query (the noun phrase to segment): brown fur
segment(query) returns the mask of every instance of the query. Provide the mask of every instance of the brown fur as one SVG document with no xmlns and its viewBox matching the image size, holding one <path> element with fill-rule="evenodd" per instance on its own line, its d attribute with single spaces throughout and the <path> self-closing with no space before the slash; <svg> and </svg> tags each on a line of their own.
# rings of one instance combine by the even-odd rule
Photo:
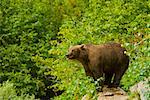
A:
<svg viewBox="0 0 150 100">
<path fill-rule="evenodd" d="M 69 53 L 67 55 L 68 58 L 71 59 L 75 59 L 81 62 L 84 67 L 85 71 L 87 76 L 91 76 L 92 77 L 96 80 L 101 77 L 105 76 L 105 80 L 104 84 L 106 84 L 110 86 L 114 86 L 116 87 L 118 86 L 123 75 L 127 69 L 129 64 L 129 58 L 124 52 L 126 51 L 125 48 L 121 47 L 121 45 L 117 43 L 106 43 L 108 44 L 96 45 L 91 45 L 93 44 L 85 45 L 78 45 L 74 46 L 69 49 Z M 112 81 L 111 83 L 113 75 L 114 76 L 113 83 Z"/>
</svg>

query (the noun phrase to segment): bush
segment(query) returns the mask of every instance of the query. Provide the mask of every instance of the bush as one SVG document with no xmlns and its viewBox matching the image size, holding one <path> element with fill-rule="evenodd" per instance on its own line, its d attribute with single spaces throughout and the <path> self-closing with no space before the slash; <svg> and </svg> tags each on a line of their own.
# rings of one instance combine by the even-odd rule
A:
<svg viewBox="0 0 150 100">
<path fill-rule="evenodd" d="M 56 78 L 56 76 L 49 75 L 45 75 L 45 71 L 46 72 L 50 71 L 50 68 L 47 67 L 47 65 L 38 63 L 39 60 L 35 59 L 36 57 L 44 59 L 50 57 L 47 52 L 53 45 L 49 44 L 49 42 L 52 38 L 56 37 L 56 32 L 53 32 L 52 28 L 54 27 L 53 22 L 51 25 L 51 21 L 54 18 L 49 15 L 49 11 L 51 8 L 51 3 L 52 2 L 43 0 L 41 3 L 40 0 L 29 0 L 25 1 L 19 0 L 2 0 L 0 3 L 0 30 L 0 64 L 1 64 L 0 71 L 0 83 L 3 83 L 8 80 L 13 83 L 16 88 L 17 95 L 25 94 L 30 95 L 35 95 L 35 98 L 46 98 L 48 99 L 54 96 L 60 94 L 56 91 L 54 92 L 52 88 L 49 87 L 55 84 Z"/>
<path fill-rule="evenodd" d="M 35 98 L 33 94 L 32 96 L 21 94 L 21 96 L 17 96 L 17 93 L 13 83 L 12 83 L 8 81 L 4 82 L 6 83 L 1 84 L 0 89 L 1 90 L 0 93 L 0 99 L 5 100 L 11 99 L 12 100 L 35 100 L 33 99 Z"/>
</svg>

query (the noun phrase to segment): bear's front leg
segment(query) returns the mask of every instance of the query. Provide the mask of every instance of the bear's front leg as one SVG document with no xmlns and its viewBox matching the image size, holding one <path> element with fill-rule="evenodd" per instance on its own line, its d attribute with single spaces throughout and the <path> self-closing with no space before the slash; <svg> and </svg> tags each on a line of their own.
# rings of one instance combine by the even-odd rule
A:
<svg viewBox="0 0 150 100">
<path fill-rule="evenodd" d="M 102 70 L 94 68 L 93 69 L 92 71 L 94 76 L 96 86 L 96 90 L 99 92 L 102 92 L 102 90 L 104 83 L 104 79 Z"/>
<path fill-rule="evenodd" d="M 101 77 L 99 78 L 95 81 L 96 89 L 98 92 L 102 92 L 103 87 L 104 83 L 104 79 L 105 78 Z"/>
<path fill-rule="evenodd" d="M 85 72 L 87 76 L 93 77 L 94 76 L 92 72 L 89 68 L 88 64 L 82 64 L 84 67 Z"/>
</svg>

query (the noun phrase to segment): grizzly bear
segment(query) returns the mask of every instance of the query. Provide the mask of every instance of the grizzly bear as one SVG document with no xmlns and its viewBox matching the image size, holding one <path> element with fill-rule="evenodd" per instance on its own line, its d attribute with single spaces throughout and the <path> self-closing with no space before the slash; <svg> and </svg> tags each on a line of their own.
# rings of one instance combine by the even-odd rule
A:
<svg viewBox="0 0 150 100">
<path fill-rule="evenodd" d="M 94 80 L 98 80 L 99 78 L 104 77 L 104 82 L 102 81 L 101 80 L 100 85 L 108 85 L 108 87 L 118 87 L 120 83 L 120 81 L 122 77 L 127 69 L 129 65 L 129 55 L 128 57 L 125 53 L 126 49 L 120 46 L 122 45 L 118 43 L 105 43 L 107 44 L 95 45 L 89 44 L 85 45 L 85 44 L 73 46 L 74 47 L 69 48 L 69 51 L 67 55 L 66 54 L 67 58 L 71 59 L 75 59 L 81 62 L 85 70 L 86 75 L 94 78 Z"/>
</svg>

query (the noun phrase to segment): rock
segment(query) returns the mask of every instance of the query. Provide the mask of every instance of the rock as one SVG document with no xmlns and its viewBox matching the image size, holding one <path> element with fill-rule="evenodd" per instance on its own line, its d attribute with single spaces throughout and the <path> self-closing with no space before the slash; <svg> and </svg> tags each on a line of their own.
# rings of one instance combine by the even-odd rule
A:
<svg viewBox="0 0 150 100">
<path fill-rule="evenodd" d="M 140 99 L 142 100 L 146 100 L 150 99 L 145 96 L 146 93 L 150 93 L 150 86 L 146 83 L 150 82 L 150 78 L 149 78 L 144 81 L 142 81 L 136 84 L 130 88 L 131 93 L 138 93 L 140 95 Z"/>
<path fill-rule="evenodd" d="M 108 88 L 105 86 L 104 85 L 103 92 L 100 92 L 98 98 L 98 100 L 127 100 L 128 98 L 128 97 L 125 91 L 120 88 Z"/>
</svg>

